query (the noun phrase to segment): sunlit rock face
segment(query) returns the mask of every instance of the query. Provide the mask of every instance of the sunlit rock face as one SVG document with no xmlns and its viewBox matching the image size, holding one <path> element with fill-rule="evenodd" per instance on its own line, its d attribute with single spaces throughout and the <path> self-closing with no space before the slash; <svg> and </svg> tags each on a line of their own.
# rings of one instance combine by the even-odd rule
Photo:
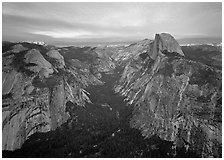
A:
<svg viewBox="0 0 224 160">
<path fill-rule="evenodd" d="M 155 39 L 150 46 L 147 56 L 143 59 L 139 56 L 139 58 L 128 62 L 117 85 L 115 87 L 115 91 L 126 97 L 126 101 L 130 104 L 134 104 L 135 106 L 130 123 L 131 127 L 141 130 L 143 136 L 148 138 L 153 135 L 157 135 L 162 139 L 174 142 L 174 148 L 179 147 L 185 147 L 186 150 L 193 150 L 203 157 L 218 156 L 218 151 L 221 146 L 221 97 L 222 93 L 221 86 L 221 71 L 201 63 L 189 60 L 185 58 L 178 44 L 172 36 L 165 34 L 159 34 Z"/>
<path fill-rule="evenodd" d="M 98 72 L 102 72 L 107 73 L 111 71 L 116 67 L 112 58 L 111 59 L 111 54 L 107 52 L 109 51 L 106 48 L 105 50 L 100 48 L 95 48 L 94 51 L 97 55 L 97 59 L 94 63 L 95 65 L 95 70 L 96 68 Z"/>
<path fill-rule="evenodd" d="M 12 71 L 8 73 L 3 71 L 2 74 L 2 94 L 9 94 L 12 89 L 14 84 L 16 83 L 17 79 L 17 72 L 14 70 L 12 70 Z"/>
<path fill-rule="evenodd" d="M 20 44 L 17 44 L 12 47 L 12 51 L 13 53 L 17 53 L 27 50 L 27 48 Z"/>
<path fill-rule="evenodd" d="M 7 54 L 3 54 L 2 90 L 2 133 L 2 150 L 12 150 L 19 149 L 28 137 L 37 132 L 47 132 L 55 129 L 67 121 L 70 116 L 66 109 L 66 103 L 70 102 L 84 108 L 86 103 L 90 103 L 89 94 L 85 89 L 88 85 L 102 85 L 103 83 L 90 72 L 89 68 L 85 68 L 83 63 L 77 60 L 73 60 L 76 65 L 69 64 L 65 64 L 63 57 L 56 51 L 50 51 L 46 54 L 37 49 L 32 49 L 33 45 L 27 51 L 22 49 L 20 52 L 7 52 Z M 17 44 L 12 48 L 21 48 L 22 44 Z M 61 70 L 52 69 L 56 66 Z M 49 61 L 44 58 L 45 56 Z M 67 65 L 66 69 L 63 68 Z"/>
<path fill-rule="evenodd" d="M 130 60 L 134 60 L 138 59 L 139 55 L 141 55 L 143 59 L 144 57 L 144 55 L 147 54 L 148 51 L 152 42 L 152 40 L 146 39 L 145 40 L 131 44 L 128 46 L 121 46 L 117 48 L 112 48 L 110 49 L 113 53 L 111 57 L 117 62 L 119 62 L 119 64 L 125 64 Z"/>
<path fill-rule="evenodd" d="M 56 68 L 64 68 L 65 65 L 64 58 L 57 50 L 50 50 L 50 51 L 46 53 L 46 55 L 53 59 L 54 61 L 55 59 L 55 63 L 54 63 Z"/>
<path fill-rule="evenodd" d="M 54 72 L 54 71 L 52 67 L 51 63 L 48 62 L 37 49 L 32 49 L 28 51 L 28 52 L 24 57 L 24 61 L 26 64 L 30 64 L 27 68 L 27 69 L 36 73 L 42 72 L 41 73 L 42 75 L 47 78 L 48 77 L 50 77 L 48 76 Z"/>
<path fill-rule="evenodd" d="M 155 39 L 150 49 L 150 57 L 155 60 L 157 57 L 157 56 L 160 52 L 163 53 L 165 51 L 170 53 L 174 52 L 180 54 L 181 56 L 185 56 L 184 55 L 178 43 L 170 34 L 166 33 L 160 33 L 162 34 L 157 34 L 155 35 Z"/>
</svg>

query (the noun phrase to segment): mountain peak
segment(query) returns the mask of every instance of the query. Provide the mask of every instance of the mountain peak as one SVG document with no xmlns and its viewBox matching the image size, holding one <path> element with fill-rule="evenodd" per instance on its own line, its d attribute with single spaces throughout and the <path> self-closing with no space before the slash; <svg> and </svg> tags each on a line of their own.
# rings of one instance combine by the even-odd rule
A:
<svg viewBox="0 0 224 160">
<path fill-rule="evenodd" d="M 161 52 L 165 51 L 170 52 L 170 53 L 175 52 L 181 55 L 182 56 L 184 56 L 184 54 L 180 47 L 180 46 L 173 36 L 167 33 L 163 33 L 159 34 L 156 34 L 155 37 L 154 41 L 151 48 L 151 53 L 150 57 L 153 59 L 157 59 L 156 58 L 159 52 Z"/>
</svg>

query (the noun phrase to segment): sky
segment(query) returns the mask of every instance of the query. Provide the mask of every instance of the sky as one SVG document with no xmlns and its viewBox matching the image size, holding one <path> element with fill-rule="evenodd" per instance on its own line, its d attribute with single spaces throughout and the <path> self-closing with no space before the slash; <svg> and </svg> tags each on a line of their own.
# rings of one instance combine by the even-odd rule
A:
<svg viewBox="0 0 224 160">
<path fill-rule="evenodd" d="M 222 35 L 222 6 L 221 2 L 212 3 L 210 2 L 203 3 L 187 2 L 177 3 L 171 2 L 167 3 L 161 2 L 160 3 L 144 2 L 139 3 L 135 2 L 124 3 L 120 2 L 114 3 L 103 3 L 97 2 L 93 3 L 87 2 L 83 3 L 77 2 L 68 2 L 64 3 L 48 2 L 2 2 L 2 38 L 6 41 L 44 41 L 50 44 L 57 44 L 91 42 L 105 42 L 128 41 L 139 40 L 147 38 L 153 39 L 156 33 L 160 33 L 164 32 L 169 33 L 177 39 L 201 38 L 205 37 L 214 38 L 220 38 Z"/>
</svg>

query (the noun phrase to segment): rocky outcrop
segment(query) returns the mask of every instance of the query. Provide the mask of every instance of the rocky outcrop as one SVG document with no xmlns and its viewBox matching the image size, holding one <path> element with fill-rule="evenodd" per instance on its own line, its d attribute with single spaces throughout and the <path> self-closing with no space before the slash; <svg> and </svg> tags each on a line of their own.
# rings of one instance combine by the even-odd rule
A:
<svg viewBox="0 0 224 160">
<path fill-rule="evenodd" d="M 19 149 L 26 140 L 33 134 L 37 132 L 47 132 L 55 129 L 59 127 L 68 120 L 70 116 L 66 108 L 66 103 L 69 101 L 75 105 L 84 107 L 86 103 L 90 103 L 89 94 L 85 89 L 88 85 L 99 85 L 103 83 L 90 72 L 88 66 L 86 69 L 81 61 L 78 66 L 70 65 L 67 64 L 68 68 L 64 69 L 65 64 L 62 57 L 55 52 L 48 52 L 49 62 L 45 59 L 39 50 L 35 49 L 31 49 L 26 53 L 20 52 L 21 55 L 15 56 L 5 55 L 4 59 L 8 60 L 12 58 L 9 63 L 5 63 L 3 70 L 3 78 L 2 85 L 3 93 L 2 124 L 2 139 L 3 137 L 2 146 L 2 150 L 12 150 Z M 54 63 L 57 63 L 60 57 L 60 68 L 64 70 L 59 70 L 55 73 L 52 66 L 58 66 Z M 20 57 L 24 58 L 25 63 L 17 63 L 17 68 L 12 64 L 15 62 L 19 62 Z M 28 74 L 20 68 L 25 68 L 33 72 Z"/>
<path fill-rule="evenodd" d="M 146 39 L 145 40 L 138 42 L 135 43 L 128 46 L 121 46 L 116 49 L 110 49 L 113 53 L 111 57 L 117 62 L 120 63 L 118 64 L 124 63 L 130 60 L 134 60 L 138 59 L 139 55 L 143 55 L 144 56 L 148 52 L 150 48 L 150 44 L 152 43 L 152 40 Z"/>
<path fill-rule="evenodd" d="M 57 50 L 51 50 L 49 51 L 45 54 L 56 61 L 54 64 L 56 68 L 64 68 L 65 65 L 64 58 Z"/>
<path fill-rule="evenodd" d="M 14 150 L 20 148 L 25 141 L 28 137 L 36 132 L 46 132 L 51 130 L 51 125 L 50 127 L 51 122 L 49 108 L 49 91 L 45 89 L 46 90 L 39 91 L 34 98 L 34 96 L 23 96 L 13 101 L 11 99 L 11 103 L 7 104 L 3 109 L 3 128 L 2 135 L 3 139 L 2 144 L 2 149 L 5 150 Z"/>
<path fill-rule="evenodd" d="M 6 72 L 2 72 L 2 93 L 3 95 L 8 94 L 9 94 L 17 80 L 17 75 L 18 73 L 14 70 L 12 70 L 12 71 L 8 73 Z"/>
<path fill-rule="evenodd" d="M 160 33 L 162 34 L 157 34 L 155 35 L 155 39 L 153 43 L 152 42 L 152 47 L 149 49 L 151 49 L 150 52 L 150 57 L 155 60 L 159 52 L 163 53 L 165 51 L 171 53 L 175 52 L 176 53 L 180 54 L 181 56 L 185 56 L 184 55 L 178 43 L 170 34 L 166 33 Z"/>
<path fill-rule="evenodd" d="M 17 44 L 12 47 L 12 52 L 14 53 L 18 53 L 26 50 L 28 49 L 21 44 Z"/>
<path fill-rule="evenodd" d="M 64 84 L 63 80 L 60 80 L 58 85 L 53 88 L 51 96 L 52 96 L 50 104 L 50 108 L 51 122 L 52 122 L 51 125 L 52 130 L 53 130 L 60 126 L 68 120 L 69 116 L 69 115 L 66 111 L 66 104 Z"/>
<path fill-rule="evenodd" d="M 39 51 L 40 50 L 34 49 L 30 49 L 32 50 L 29 50 L 27 54 L 24 57 L 25 64 L 26 63 L 31 65 L 27 67 L 30 71 L 32 71 L 37 73 L 41 72 L 39 73 L 44 77 L 50 77 L 48 76 L 54 72 L 54 71 L 52 67 L 51 63 L 50 63 L 43 57 Z"/>
<path fill-rule="evenodd" d="M 42 88 L 34 87 L 30 82 L 34 81 L 34 79 L 27 79 L 24 77 L 20 77 L 21 79 L 17 81 L 17 82 L 11 92 L 12 97 L 8 97 L 3 99 L 3 140 L 2 144 L 3 150 L 14 150 L 20 148 L 23 143 L 28 139 L 28 137 L 37 132 L 47 132 L 55 129 L 59 127 L 68 120 L 70 116 L 66 108 L 66 103 L 69 101 L 80 106 L 85 106 L 85 102 L 91 103 L 91 102 L 88 96 L 88 92 L 86 92 L 83 85 L 89 85 L 91 78 L 87 80 L 83 80 L 83 84 L 81 79 L 76 79 L 72 75 L 73 82 L 70 81 L 67 76 L 61 76 L 57 77 L 53 77 L 56 79 L 55 85 L 51 86 L 47 86 Z M 97 82 L 91 82 L 92 83 L 99 83 Z"/>
<path fill-rule="evenodd" d="M 129 104 L 134 104 L 135 106 L 130 123 L 131 127 L 136 128 L 141 130 L 143 136 L 149 138 L 154 135 L 158 135 L 162 139 L 174 142 L 174 148 L 180 148 L 184 147 L 187 150 L 193 150 L 203 157 L 219 157 L 218 150 L 221 146 L 221 92 L 221 71 L 215 69 L 206 65 L 185 59 L 181 50 L 178 44 L 172 43 L 176 41 L 168 35 L 160 34 L 162 35 L 156 35 L 156 37 L 150 48 L 149 56 L 142 60 L 140 56 L 137 61 L 130 61 L 126 66 L 123 72 L 120 80 L 118 84 L 115 88 L 115 91 L 125 96 Z M 166 50 L 166 54 L 163 54 L 162 50 Z M 181 56 L 173 53 L 180 53 Z"/>
</svg>

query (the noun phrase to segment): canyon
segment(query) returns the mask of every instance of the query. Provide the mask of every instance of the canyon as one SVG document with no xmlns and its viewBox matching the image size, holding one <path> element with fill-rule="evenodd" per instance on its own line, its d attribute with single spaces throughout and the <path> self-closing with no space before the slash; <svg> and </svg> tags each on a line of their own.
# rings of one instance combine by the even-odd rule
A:
<svg viewBox="0 0 224 160">
<path fill-rule="evenodd" d="M 3 43 L 2 64 L 2 143 L 3 157 L 190 157 L 221 157 L 222 151 L 222 90 L 221 49 L 214 46 L 180 46 L 173 36 L 167 33 L 156 34 L 154 40 L 146 39 L 126 46 L 73 47 L 75 46 L 61 47 L 24 42 L 18 43 Z"/>
</svg>

